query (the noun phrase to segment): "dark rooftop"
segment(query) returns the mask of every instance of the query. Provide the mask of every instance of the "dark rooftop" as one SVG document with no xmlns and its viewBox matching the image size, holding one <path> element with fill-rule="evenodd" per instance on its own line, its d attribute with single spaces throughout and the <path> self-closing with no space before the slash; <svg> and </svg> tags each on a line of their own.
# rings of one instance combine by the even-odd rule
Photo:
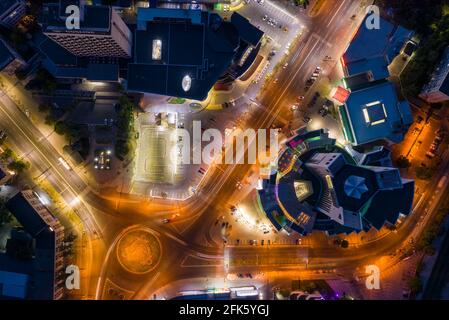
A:
<svg viewBox="0 0 449 320">
<path fill-rule="evenodd" d="M 55 240 L 55 233 L 51 230 L 47 224 L 28 202 L 22 192 L 20 192 L 10 199 L 5 205 L 23 227 L 35 240 L 35 259 L 29 262 L 27 266 L 19 261 L 12 261 L 8 264 L 1 264 L 2 270 L 10 271 L 11 267 L 16 267 L 22 264 L 23 271 L 30 267 L 33 278 L 33 287 L 31 299 L 45 299 L 52 300 L 54 296 Z"/>
<path fill-rule="evenodd" d="M 11 6 L 17 2 L 17 0 L 1 0 L 0 3 L 0 15 L 7 11 Z"/>
<path fill-rule="evenodd" d="M 201 100 L 205 99 L 209 91 L 220 77 L 224 74 L 233 61 L 242 39 L 252 43 L 258 44 L 262 34 L 253 30 L 253 26 L 245 19 L 234 13 L 231 22 L 223 21 L 217 14 L 193 10 L 171 9 L 138 9 L 138 28 L 135 33 L 135 52 L 134 63 L 129 64 L 127 90 L 132 91 L 143 92 Z"/>
<path fill-rule="evenodd" d="M 0 70 L 9 64 L 14 58 L 13 54 L 11 52 L 9 49 L 1 39 L 0 40 Z"/>
<path fill-rule="evenodd" d="M 97 32 L 109 32 L 110 28 L 110 24 L 111 8 L 107 6 L 84 6 L 84 11 L 80 20 L 80 29 L 75 32 L 79 32 L 95 30 Z M 59 11 L 66 7 L 66 5 L 57 3 L 51 3 L 44 6 L 40 19 L 40 23 L 42 23 L 44 32 L 49 32 L 53 31 L 62 32 L 72 32 L 66 28 L 64 16 L 66 16 L 65 11 Z M 69 2 L 73 5 L 73 0 Z"/>
</svg>

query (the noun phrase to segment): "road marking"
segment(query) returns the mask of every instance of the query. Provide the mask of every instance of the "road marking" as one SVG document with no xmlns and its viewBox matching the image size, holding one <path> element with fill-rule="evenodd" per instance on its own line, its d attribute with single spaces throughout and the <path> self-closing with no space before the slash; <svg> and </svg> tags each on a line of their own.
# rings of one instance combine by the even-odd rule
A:
<svg viewBox="0 0 449 320">
<path fill-rule="evenodd" d="M 72 186 L 68 182 L 65 178 L 63 174 L 61 174 L 47 157 L 37 146 L 28 136 L 24 131 L 15 121 L 4 109 L 8 108 L 2 102 L 3 108 L 0 108 L 3 112 L 17 128 L 23 135 L 42 157 L 46 160 L 49 165 L 53 170 L 67 186 L 68 188 L 73 194 L 77 198 L 78 194 Z M 94 231 L 101 234 L 101 230 L 98 226 L 98 224 L 93 216 L 89 214 L 85 216 L 91 223 Z M 87 211 L 87 207 L 82 198 L 79 199 L 83 203 Z M 85 219 L 80 219 L 83 220 Z"/>
<path fill-rule="evenodd" d="M 343 5 L 346 1 L 347 0 L 343 0 L 339 7 L 331 19 L 327 25 L 328 28 L 333 21 L 341 9 Z"/>
<path fill-rule="evenodd" d="M 163 234 L 168 237 L 172 239 L 185 246 L 189 245 L 184 241 L 167 232 L 164 232 Z"/>
<path fill-rule="evenodd" d="M 223 259 L 223 255 L 212 255 L 200 253 L 201 252 L 196 252 L 195 255 L 201 258 L 208 260 Z"/>
</svg>

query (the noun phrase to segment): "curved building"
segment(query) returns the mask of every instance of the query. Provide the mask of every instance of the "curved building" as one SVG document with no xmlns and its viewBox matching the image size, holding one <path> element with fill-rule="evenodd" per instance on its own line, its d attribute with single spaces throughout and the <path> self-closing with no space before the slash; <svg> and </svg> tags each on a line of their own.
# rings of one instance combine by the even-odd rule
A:
<svg viewBox="0 0 449 320">
<path fill-rule="evenodd" d="M 408 215 L 411 211 L 414 194 L 414 181 L 401 178 L 399 170 L 392 167 L 390 152 L 383 147 L 379 147 L 366 154 L 358 153 L 350 147 L 339 145 L 324 129 L 313 131 L 300 129 L 294 137 L 287 142 L 278 159 L 277 168 L 268 179 L 263 181 L 263 188 L 259 192 L 260 203 L 268 217 L 278 230 L 284 229 L 288 232 L 296 231 L 303 236 L 315 230 L 324 231 L 331 235 L 335 234 L 357 232 L 373 228 L 380 229 L 385 223 L 394 225 L 401 214 Z"/>
</svg>

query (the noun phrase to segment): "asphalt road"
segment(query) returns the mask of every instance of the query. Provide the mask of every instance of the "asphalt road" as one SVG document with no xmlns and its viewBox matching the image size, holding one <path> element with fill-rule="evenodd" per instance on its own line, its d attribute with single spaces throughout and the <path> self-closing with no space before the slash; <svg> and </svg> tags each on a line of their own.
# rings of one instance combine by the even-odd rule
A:
<svg viewBox="0 0 449 320">
<path fill-rule="evenodd" d="M 93 278 L 85 293 L 86 298 L 104 298 L 107 280 L 131 292 L 131 298 L 148 298 L 155 290 L 176 280 L 214 275 L 222 275 L 231 270 L 295 268 L 304 264 L 303 268 L 339 268 L 351 275 L 354 268 L 362 263 L 395 250 L 408 236 L 419 216 L 412 216 L 400 230 L 381 240 L 370 243 L 362 247 L 347 250 L 326 246 L 310 248 L 296 247 L 280 247 L 228 248 L 204 245 L 205 235 L 223 210 L 227 210 L 236 191 L 235 183 L 242 180 L 252 168 L 248 165 L 222 165 L 213 167 L 203 181 L 199 192 L 187 201 L 174 205 L 168 201 L 158 200 L 142 203 L 141 199 L 118 194 L 111 190 L 101 190 L 100 195 L 92 191 L 74 171 L 68 171 L 58 162 L 59 154 L 30 122 L 28 118 L 4 95 L 0 100 L 0 126 L 7 128 L 11 141 L 32 165 L 33 171 L 49 180 L 68 202 L 82 194 L 82 198 L 77 210 L 92 238 L 100 238 L 107 250 L 97 252 L 91 259 L 96 271 L 85 270 Z M 261 106 L 255 110 L 245 125 L 251 128 L 269 128 L 279 118 L 288 117 L 289 107 L 298 95 L 305 95 L 303 89 L 306 80 L 317 66 L 322 65 L 324 56 L 340 57 L 357 27 L 357 22 L 350 19 L 353 14 L 361 15 L 359 1 L 348 0 L 340 1 L 325 1 L 325 7 L 318 16 L 311 18 L 306 26 L 307 32 L 295 48 L 291 48 L 288 67 L 279 74 L 277 83 L 269 83 L 258 98 Z M 162 256 L 157 268 L 148 274 L 139 276 L 129 274 L 122 269 L 115 259 L 115 244 L 124 231 L 136 225 L 143 225 L 153 229 L 161 242 Z M 169 225 L 161 225 L 160 217 L 180 212 L 185 227 L 178 231 Z M 190 256 L 199 257 L 206 262 L 202 267 L 191 268 L 181 265 Z M 313 87 L 307 95 L 313 94 Z M 333 65 L 324 65 L 330 69 Z"/>
</svg>

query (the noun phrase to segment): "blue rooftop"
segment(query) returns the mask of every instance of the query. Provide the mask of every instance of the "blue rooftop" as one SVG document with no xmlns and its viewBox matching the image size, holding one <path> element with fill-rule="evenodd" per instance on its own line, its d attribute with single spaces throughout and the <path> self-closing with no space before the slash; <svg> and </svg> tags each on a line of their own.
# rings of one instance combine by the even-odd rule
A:
<svg viewBox="0 0 449 320">
<path fill-rule="evenodd" d="M 395 90 L 394 84 L 386 81 L 357 91 L 353 91 L 347 101 L 345 106 L 339 110 L 344 113 L 350 123 L 342 123 L 345 127 L 345 131 L 350 131 L 353 138 L 348 140 L 356 144 L 363 144 L 386 138 L 394 142 L 398 142 L 402 140 L 404 134 L 413 120 L 408 102 L 399 102 Z"/>
<path fill-rule="evenodd" d="M 363 72 L 372 71 L 375 80 L 385 79 L 389 76 L 387 68 L 392 61 L 399 53 L 404 44 L 412 37 L 412 32 L 400 26 L 396 26 L 384 19 L 380 18 L 380 29 L 368 29 L 366 22 L 369 16 L 368 14 L 363 21 L 347 50 L 343 56 L 344 63 L 346 67 L 348 76 L 352 76 Z"/>
</svg>

